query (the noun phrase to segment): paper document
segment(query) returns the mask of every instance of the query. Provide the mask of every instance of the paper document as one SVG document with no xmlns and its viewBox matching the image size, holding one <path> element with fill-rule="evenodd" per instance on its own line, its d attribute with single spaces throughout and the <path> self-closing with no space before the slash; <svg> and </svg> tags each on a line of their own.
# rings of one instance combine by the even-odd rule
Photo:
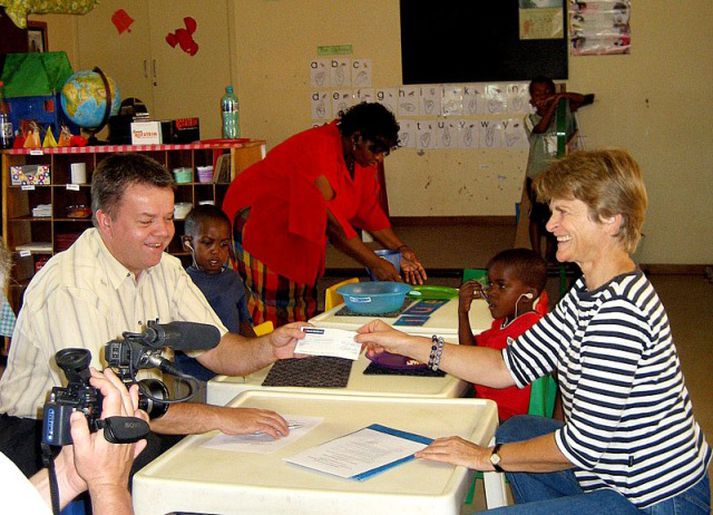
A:
<svg viewBox="0 0 713 515">
<path fill-rule="evenodd" d="M 323 421 L 323 417 L 283 415 L 290 428 L 290 432 L 286 437 L 275 439 L 270 435 L 260 432 L 238 435 L 233 435 L 219 434 L 203 443 L 202 447 L 222 450 L 263 454 L 267 454 L 275 452 L 288 444 L 297 440 L 309 432 Z"/>
<path fill-rule="evenodd" d="M 412 459 L 414 453 L 425 448 L 433 439 L 376 424 L 372 425 L 307 450 L 288 458 L 283 458 L 287 462 L 344 478 L 363 480 L 383 471 Z"/>
<path fill-rule="evenodd" d="M 361 345 L 353 340 L 357 332 L 339 329 L 303 326 L 301 329 L 306 334 L 305 338 L 298 341 L 295 348 L 295 353 L 302 354 L 336 357 L 354 360 L 358 359 L 361 349 Z"/>
</svg>

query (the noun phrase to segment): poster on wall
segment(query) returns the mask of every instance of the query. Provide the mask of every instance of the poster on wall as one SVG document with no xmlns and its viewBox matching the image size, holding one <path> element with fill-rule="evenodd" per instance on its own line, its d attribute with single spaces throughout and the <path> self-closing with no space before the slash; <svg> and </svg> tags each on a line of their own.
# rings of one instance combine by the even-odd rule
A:
<svg viewBox="0 0 713 515">
<path fill-rule="evenodd" d="M 521 40 L 533 40 L 562 39 L 564 35 L 563 18 L 563 0 L 519 0 L 519 36 Z"/>
<path fill-rule="evenodd" d="M 629 54 L 631 45 L 630 17 L 631 13 L 631 0 L 603 0 L 586 2 L 570 0 L 569 16 L 570 32 L 570 47 L 572 56 Z"/>
<path fill-rule="evenodd" d="M 335 57 L 316 57 L 309 61 L 310 107 L 312 126 L 317 127 L 338 117 L 339 113 L 360 102 L 378 102 L 394 113 L 400 126 L 399 136 L 400 146 L 418 150 L 477 149 L 527 149 L 529 145 L 522 118 L 530 110 L 528 82 L 496 82 L 478 83 L 402 85 L 398 87 L 374 87 L 372 83 L 372 59 L 339 56 Z"/>
</svg>

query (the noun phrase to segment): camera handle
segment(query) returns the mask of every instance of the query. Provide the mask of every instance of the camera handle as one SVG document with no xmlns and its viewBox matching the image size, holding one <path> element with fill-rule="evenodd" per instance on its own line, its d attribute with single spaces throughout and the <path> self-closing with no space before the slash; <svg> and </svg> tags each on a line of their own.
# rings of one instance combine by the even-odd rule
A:
<svg viewBox="0 0 713 515">
<path fill-rule="evenodd" d="M 98 421 L 98 427 L 104 429 L 104 437 L 108 442 L 123 444 L 136 442 L 146 437 L 150 431 L 149 423 L 137 417 L 112 416 Z"/>
</svg>

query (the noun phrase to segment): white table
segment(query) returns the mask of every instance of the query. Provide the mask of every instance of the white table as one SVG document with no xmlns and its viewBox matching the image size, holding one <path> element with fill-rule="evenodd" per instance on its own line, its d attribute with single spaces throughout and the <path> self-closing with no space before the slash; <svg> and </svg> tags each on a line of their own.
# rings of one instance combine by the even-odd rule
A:
<svg viewBox="0 0 713 515">
<path fill-rule="evenodd" d="M 458 343 L 458 298 L 453 298 L 431 314 L 427 322 L 422 326 L 395 326 L 396 328 L 409 334 L 429 337 L 435 334 L 443 337 L 447 342 Z M 345 306 L 342 304 L 311 319 L 310 322 L 318 326 L 355 330 L 372 320 L 378 318 L 391 325 L 397 321 L 399 317 L 339 316 L 335 314 Z M 469 317 L 472 331 L 477 334 L 490 328 L 493 320 L 486 302 L 481 299 L 477 299 L 472 302 Z"/>
<path fill-rule="evenodd" d="M 459 514 L 473 474 L 467 468 L 416 460 L 395 467 L 364 481 L 342 479 L 288 464 L 282 458 L 375 423 L 430 437 L 458 435 L 483 445 L 489 444 L 497 425 L 497 409 L 492 401 L 477 399 L 422 399 L 390 397 L 368 397 L 280 392 L 247 391 L 233 401 L 231 406 L 268 408 L 283 414 L 323 417 L 322 423 L 300 439 L 271 454 L 257 454 L 204 448 L 200 445 L 213 437 L 216 432 L 188 437 L 136 474 L 133 480 L 133 501 L 136 515 L 151 515 L 172 512 L 271 514 L 280 513 L 313 514 L 374 514 L 378 513 Z"/>
<path fill-rule="evenodd" d="M 347 387 L 342 389 L 327 388 L 273 387 L 261 387 L 262 383 L 269 371 L 270 366 L 246 376 L 218 376 L 207 382 L 207 403 L 224 406 L 237 395 L 246 390 L 263 389 L 278 391 L 329 393 L 352 395 L 391 396 L 407 396 L 421 398 L 453 398 L 463 396 L 468 386 L 467 382 L 448 375 L 444 377 L 428 377 L 385 375 L 364 375 L 363 372 L 370 362 L 363 354 L 353 365 Z M 457 343 L 458 320 L 457 316 L 458 298 L 450 300 L 433 313 L 426 324 L 421 327 L 403 326 L 398 328 L 410 334 L 429 337 L 433 334 L 438 334 L 453 343 Z M 331 327 L 355 330 L 374 318 L 358 316 L 334 316 L 344 305 L 342 304 L 311 319 L 310 322 L 321 327 Z M 473 302 L 470 312 L 471 329 L 477 334 L 490 327 L 492 318 L 485 301 L 479 299 Z M 380 318 L 392 325 L 398 318 Z"/>
<path fill-rule="evenodd" d="M 267 367 L 246 376 L 218 376 L 207 382 L 207 403 L 215 405 L 224 406 L 240 393 L 249 390 L 315 393 L 327 393 L 347 395 L 390 396 L 404 396 L 420 398 L 454 398 L 462 396 L 468 387 L 468 383 L 449 375 L 442 377 L 428 377 L 389 375 L 364 375 L 363 372 L 371 362 L 362 354 L 352 367 L 347 388 L 275 387 L 265 387 L 261 386 L 271 367 Z"/>
</svg>

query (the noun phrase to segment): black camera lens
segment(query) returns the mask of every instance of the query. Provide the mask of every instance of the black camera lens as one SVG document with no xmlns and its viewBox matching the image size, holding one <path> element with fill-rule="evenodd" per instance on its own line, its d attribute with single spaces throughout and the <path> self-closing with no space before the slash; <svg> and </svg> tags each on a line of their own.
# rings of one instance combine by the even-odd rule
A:
<svg viewBox="0 0 713 515">
<path fill-rule="evenodd" d="M 87 368 L 91 360 L 91 354 L 89 350 L 77 348 L 69 348 L 61 350 L 56 353 L 55 358 L 58 366 L 64 369 L 68 368 L 77 370 Z"/>
</svg>

